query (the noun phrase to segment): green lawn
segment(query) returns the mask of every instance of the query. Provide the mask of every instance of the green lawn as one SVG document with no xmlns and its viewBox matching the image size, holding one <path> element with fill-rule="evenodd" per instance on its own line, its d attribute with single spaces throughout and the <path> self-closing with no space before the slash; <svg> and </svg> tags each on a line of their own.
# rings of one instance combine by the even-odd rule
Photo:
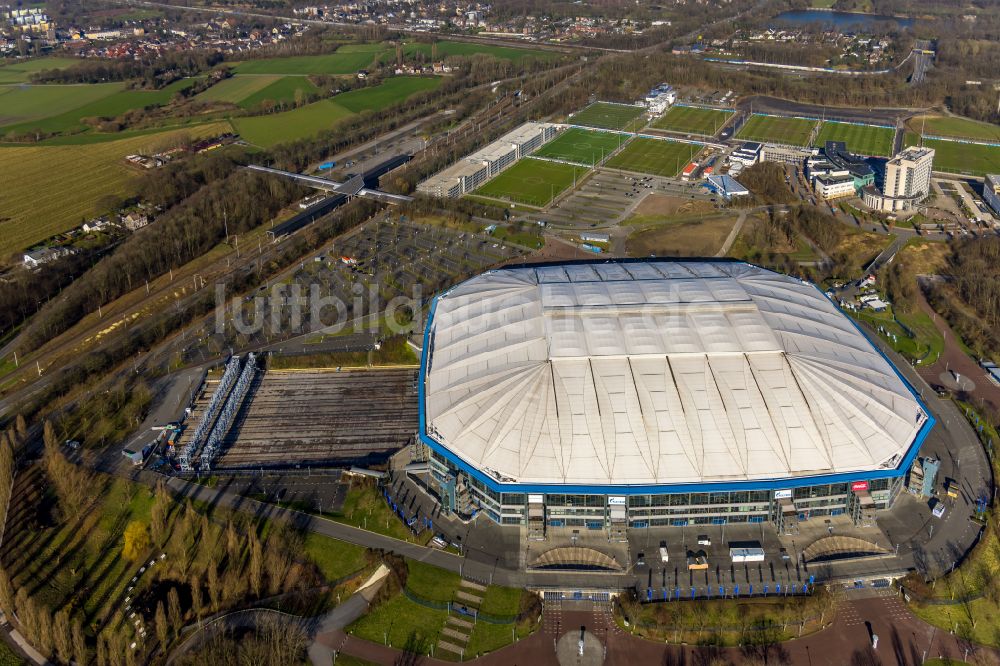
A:
<svg viewBox="0 0 1000 666">
<path fill-rule="evenodd" d="M 571 116 L 570 121 L 574 124 L 607 129 L 623 130 L 628 129 L 634 130 L 644 112 L 643 108 L 635 106 L 602 102 L 595 102 L 577 113 Z"/>
<path fill-rule="evenodd" d="M 334 53 L 311 56 L 295 56 L 284 58 L 270 58 L 244 61 L 236 64 L 234 71 L 238 74 L 266 74 L 299 75 L 321 74 L 338 75 L 351 74 L 371 66 L 379 55 L 389 50 L 383 43 L 374 44 L 346 45 L 339 48 Z"/>
<path fill-rule="evenodd" d="M 238 103 L 242 108 L 249 109 L 266 100 L 276 101 L 294 101 L 297 91 L 301 90 L 307 94 L 315 93 L 320 90 L 306 77 L 294 76 L 287 76 L 279 78 L 263 88 L 258 90 L 244 98 Z"/>
<path fill-rule="evenodd" d="M 48 69 L 61 69 L 80 63 L 81 59 L 73 58 L 46 57 L 48 58 L 37 58 L 5 65 L 0 65 L 0 84 L 11 83 L 21 83 L 29 81 L 31 74 Z"/>
<path fill-rule="evenodd" d="M 521 596 L 526 592 L 519 588 L 512 588 L 492 585 L 487 587 L 480 609 L 484 613 L 496 616 L 516 616 L 520 609 Z"/>
<path fill-rule="evenodd" d="M 481 620 L 475 624 L 469 637 L 469 641 L 466 647 L 466 653 L 470 658 L 500 649 L 511 643 L 512 639 L 520 640 L 531 634 L 534 628 L 530 623 L 520 624 L 511 623 L 499 625 Z"/>
<path fill-rule="evenodd" d="M 536 151 L 533 155 L 567 161 L 589 166 L 599 163 L 603 158 L 616 150 L 628 140 L 629 136 L 616 133 L 594 131 L 577 128 L 569 128 Z"/>
<path fill-rule="evenodd" d="M 261 116 L 233 118 L 232 123 L 242 138 L 251 143 L 266 148 L 277 144 L 306 138 L 324 130 L 333 128 L 338 122 L 355 114 L 330 100 L 323 100 L 289 111 Z"/>
<path fill-rule="evenodd" d="M 411 601 L 404 594 L 400 594 L 377 606 L 367 614 L 346 628 L 348 632 L 360 638 L 382 645 L 388 645 L 398 648 L 408 647 L 409 651 L 427 655 L 431 647 L 436 644 L 447 617 L 447 611 L 429 608 Z"/>
<path fill-rule="evenodd" d="M 667 113 L 653 123 L 652 127 L 675 132 L 714 136 L 730 118 L 734 112 L 729 110 L 713 109 L 675 105 L 669 109 Z"/>
<path fill-rule="evenodd" d="M 649 174 L 672 177 L 677 175 L 702 149 L 701 145 L 639 137 L 633 140 L 620 152 L 607 162 L 608 167 Z"/>
<path fill-rule="evenodd" d="M 461 578 L 459 574 L 414 560 L 406 560 L 409 572 L 407 579 L 406 587 L 415 595 L 421 598 L 444 603 L 452 601 L 455 593 L 459 586 Z"/>
<path fill-rule="evenodd" d="M 912 131 L 928 135 L 1000 142 L 1000 126 L 992 124 L 959 117 L 931 116 L 917 116 L 908 122 L 909 127 Z"/>
<path fill-rule="evenodd" d="M 0 666 L 22 666 L 26 663 L 4 642 L 0 640 Z"/>
<path fill-rule="evenodd" d="M 334 581 L 361 569 L 366 565 L 365 548 L 318 534 L 314 532 L 308 532 L 305 537 L 304 546 L 304 553 L 314 561 L 327 581 Z"/>
<path fill-rule="evenodd" d="M 521 160 L 478 189 L 477 193 L 481 195 L 539 207 L 547 205 L 553 198 L 572 185 L 586 174 L 588 169 L 560 163 L 534 159 L 529 157 Z"/>
<path fill-rule="evenodd" d="M 527 48 L 521 48 L 474 43 L 451 41 L 438 41 L 436 45 L 436 54 L 438 59 L 450 56 L 470 56 L 478 54 L 484 54 L 500 59 L 520 61 L 526 58 L 551 59 L 559 55 L 554 52 Z M 407 43 L 404 48 L 404 56 L 411 56 L 418 53 L 429 59 L 434 52 L 431 44 L 419 43 Z M 389 54 L 390 59 L 395 57 L 394 52 Z"/>
<path fill-rule="evenodd" d="M 441 84 L 442 79 L 435 77 L 403 76 L 396 76 L 385 80 L 380 85 L 351 91 L 338 95 L 333 98 L 336 103 L 347 110 L 357 113 L 368 110 L 380 110 L 400 102 L 417 93 L 435 89 Z"/>
<path fill-rule="evenodd" d="M 424 543 L 431 538 L 418 539 L 392 511 L 379 490 L 375 486 L 362 483 L 349 488 L 341 510 L 333 519 L 340 522 L 405 541 Z"/>
<path fill-rule="evenodd" d="M 827 121 L 823 123 L 814 142 L 815 146 L 822 147 L 828 141 L 841 141 L 845 142 L 849 151 L 860 155 L 871 156 L 891 156 L 896 131 L 892 128 Z"/>
<path fill-rule="evenodd" d="M 935 171 L 981 176 L 1000 172 L 1000 147 L 924 138 L 923 146 L 936 150 L 933 165 Z"/>
<path fill-rule="evenodd" d="M 748 140 L 798 146 L 804 146 L 808 143 L 812 130 L 815 126 L 817 121 L 800 118 L 759 115 L 755 114 L 744 123 L 737 135 L 738 138 Z"/>
<path fill-rule="evenodd" d="M 216 102 L 224 102 L 234 104 L 239 104 L 248 97 L 282 79 L 281 75 L 258 75 L 246 76 L 236 75 L 221 81 L 197 95 L 195 99 L 199 101 Z"/>
</svg>

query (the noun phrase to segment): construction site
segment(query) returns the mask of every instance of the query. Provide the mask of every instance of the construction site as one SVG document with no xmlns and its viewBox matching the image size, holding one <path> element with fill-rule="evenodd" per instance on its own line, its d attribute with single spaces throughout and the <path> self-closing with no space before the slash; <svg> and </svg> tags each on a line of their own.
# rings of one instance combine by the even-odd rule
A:
<svg viewBox="0 0 1000 666">
<path fill-rule="evenodd" d="M 379 465 L 412 440 L 418 428 L 417 375 L 416 368 L 355 369 L 265 370 L 251 354 L 247 360 L 234 356 L 221 371 L 209 372 L 188 413 L 185 427 L 175 443 L 176 466 L 183 472 L 254 470 L 308 467 L 316 468 Z"/>
</svg>

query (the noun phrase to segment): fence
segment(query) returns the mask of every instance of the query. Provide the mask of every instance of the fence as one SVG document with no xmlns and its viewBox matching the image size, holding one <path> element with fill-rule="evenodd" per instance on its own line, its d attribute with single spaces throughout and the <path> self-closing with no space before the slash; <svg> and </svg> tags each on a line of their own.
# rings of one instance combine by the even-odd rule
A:
<svg viewBox="0 0 1000 666">
<path fill-rule="evenodd" d="M 404 596 L 411 601 L 425 607 L 437 610 L 444 610 L 450 612 L 454 606 L 454 602 L 443 602 L 425 598 L 413 592 L 408 588 L 404 586 L 403 591 Z M 478 621 L 481 620 L 491 624 L 504 625 L 514 624 L 518 619 L 517 615 L 508 616 L 499 616 L 466 607 L 467 611 L 466 614 Z"/>
</svg>

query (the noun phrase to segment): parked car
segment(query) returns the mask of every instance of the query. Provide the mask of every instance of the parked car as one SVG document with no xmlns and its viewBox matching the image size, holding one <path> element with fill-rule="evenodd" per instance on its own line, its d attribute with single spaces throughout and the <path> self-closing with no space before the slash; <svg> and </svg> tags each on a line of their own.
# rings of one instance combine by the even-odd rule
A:
<svg viewBox="0 0 1000 666">
<path fill-rule="evenodd" d="M 946 508 L 944 502 L 938 501 L 935 505 L 932 511 L 933 516 L 937 518 L 942 518 L 945 512 Z"/>
<path fill-rule="evenodd" d="M 709 546 L 711 545 L 711 538 L 707 535 L 698 535 L 697 540 L 698 545 Z"/>
<path fill-rule="evenodd" d="M 645 565 L 644 553 L 641 552 L 637 554 L 636 565 L 638 567 L 646 566 Z"/>
<path fill-rule="evenodd" d="M 669 560 L 668 551 L 666 541 L 660 541 L 659 551 L 662 564 L 663 563 L 667 563 Z"/>
</svg>

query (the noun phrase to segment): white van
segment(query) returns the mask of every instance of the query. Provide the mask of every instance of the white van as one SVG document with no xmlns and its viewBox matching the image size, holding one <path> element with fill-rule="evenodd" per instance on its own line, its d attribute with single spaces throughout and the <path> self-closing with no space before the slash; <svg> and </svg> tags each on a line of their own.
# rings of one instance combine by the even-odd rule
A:
<svg viewBox="0 0 1000 666">
<path fill-rule="evenodd" d="M 667 563 L 669 560 L 667 545 L 665 541 L 661 541 L 660 544 L 659 551 L 662 564 L 663 563 Z"/>
</svg>

